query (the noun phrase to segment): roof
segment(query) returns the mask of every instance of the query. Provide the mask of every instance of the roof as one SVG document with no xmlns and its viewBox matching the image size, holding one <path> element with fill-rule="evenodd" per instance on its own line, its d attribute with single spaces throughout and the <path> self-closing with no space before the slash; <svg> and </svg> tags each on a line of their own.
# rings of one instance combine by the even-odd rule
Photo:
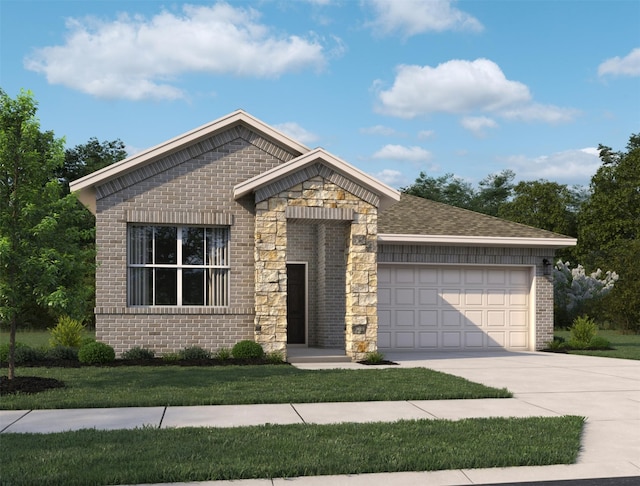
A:
<svg viewBox="0 0 640 486">
<path fill-rule="evenodd" d="M 327 152 L 321 148 L 317 148 L 250 179 L 237 184 L 234 188 L 234 195 L 236 199 L 282 179 L 313 164 L 319 163 L 329 167 L 359 185 L 374 193 L 380 198 L 379 207 L 383 209 L 388 207 L 400 200 L 400 193 L 383 183 Z"/>
<path fill-rule="evenodd" d="M 378 238 L 381 243 L 411 243 L 476 246 L 541 246 L 557 248 L 574 246 L 578 240 L 567 236 L 517 223 L 407 194 L 402 194 L 399 202 L 378 214 Z"/>
<path fill-rule="evenodd" d="M 77 192 L 79 200 L 95 213 L 96 199 L 95 188 L 100 185 L 143 167 L 169 155 L 217 134 L 237 125 L 244 125 L 279 146 L 299 155 L 309 152 L 309 148 L 292 139 L 242 110 L 238 110 L 225 116 L 169 140 L 83 177 L 70 183 L 71 192 Z"/>
</svg>

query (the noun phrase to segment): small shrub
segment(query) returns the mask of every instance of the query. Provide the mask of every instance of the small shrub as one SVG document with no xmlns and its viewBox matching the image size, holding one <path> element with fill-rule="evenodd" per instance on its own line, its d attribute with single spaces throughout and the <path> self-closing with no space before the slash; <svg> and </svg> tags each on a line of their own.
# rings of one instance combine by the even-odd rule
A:
<svg viewBox="0 0 640 486">
<path fill-rule="evenodd" d="M 3 362 L 7 362 L 9 357 L 9 351 L 10 347 L 9 343 L 5 343 L 5 344 L 0 345 L 0 361 Z M 23 343 L 19 342 L 15 342 L 16 355 L 17 353 L 18 348 L 27 347 L 27 345 Z"/>
<path fill-rule="evenodd" d="M 611 344 L 608 340 L 603 337 L 599 336 L 594 336 L 588 344 L 588 349 L 593 350 L 604 350 L 611 349 Z"/>
<path fill-rule="evenodd" d="M 582 316 L 575 319 L 570 329 L 571 336 L 570 341 L 584 343 L 588 344 L 596 335 L 598 330 L 597 326 L 593 320 L 586 316 Z"/>
<path fill-rule="evenodd" d="M 180 351 L 179 355 L 180 359 L 187 360 L 191 360 L 210 359 L 211 353 L 203 348 L 196 346 L 192 346 L 184 349 Z"/>
<path fill-rule="evenodd" d="M 45 350 L 40 348 L 33 348 L 23 343 L 17 342 L 15 344 L 15 349 L 14 360 L 15 364 L 31 363 L 44 360 L 46 356 Z M 4 362 L 8 362 L 9 356 L 9 342 L 0 346 L 0 361 Z"/>
<path fill-rule="evenodd" d="M 373 352 L 368 352 L 365 357 L 364 361 L 369 364 L 377 364 L 381 363 L 385 360 L 384 355 L 384 354 L 378 351 L 371 351 Z"/>
<path fill-rule="evenodd" d="M 232 356 L 237 359 L 254 359 L 263 358 L 265 353 L 261 345 L 253 341 L 249 340 L 243 340 L 235 344 L 232 349 Z"/>
<path fill-rule="evenodd" d="M 558 336 L 554 336 L 554 340 L 548 343 L 547 342 L 547 347 L 545 349 L 552 351 L 560 351 L 567 350 L 569 347 L 569 343 L 562 337 Z"/>
<path fill-rule="evenodd" d="M 121 358 L 125 360 L 141 360 L 152 359 L 156 356 L 153 350 L 148 349 L 138 346 L 136 346 L 122 353 Z"/>
<path fill-rule="evenodd" d="M 219 360 L 229 360 L 232 356 L 230 348 L 219 348 L 216 352 L 214 357 Z"/>
<path fill-rule="evenodd" d="M 175 362 L 179 360 L 181 358 L 180 357 L 179 353 L 166 353 L 162 355 L 162 359 L 165 361 L 170 362 Z"/>
<path fill-rule="evenodd" d="M 74 347 L 58 345 L 48 349 L 46 352 L 46 359 L 78 361 L 78 349 Z"/>
<path fill-rule="evenodd" d="M 50 342 L 51 346 L 65 346 L 78 348 L 81 347 L 83 336 L 86 329 L 84 325 L 79 321 L 66 316 L 63 316 L 59 318 L 56 326 L 49 330 L 51 335 Z"/>
<path fill-rule="evenodd" d="M 267 361 L 271 364 L 280 364 L 284 362 L 284 356 L 282 352 L 278 351 L 274 351 L 267 353 L 266 356 Z"/>
<path fill-rule="evenodd" d="M 111 362 L 115 360 L 115 353 L 114 348 L 102 342 L 94 341 L 81 347 L 78 352 L 78 359 L 81 363 L 90 364 L 99 364 Z"/>
</svg>

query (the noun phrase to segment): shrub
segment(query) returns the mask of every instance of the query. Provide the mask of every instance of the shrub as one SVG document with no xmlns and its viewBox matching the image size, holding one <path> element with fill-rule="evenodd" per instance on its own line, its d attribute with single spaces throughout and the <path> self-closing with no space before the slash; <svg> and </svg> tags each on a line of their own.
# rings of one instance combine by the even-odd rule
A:
<svg viewBox="0 0 640 486">
<path fill-rule="evenodd" d="M 250 340 L 243 340 L 235 344 L 232 349 L 232 356 L 237 359 L 253 359 L 260 358 L 264 357 L 264 351 L 260 344 Z"/>
<path fill-rule="evenodd" d="M 266 356 L 267 361 L 271 364 L 280 364 L 284 362 L 284 356 L 282 352 L 278 351 L 274 351 L 267 353 Z"/>
<path fill-rule="evenodd" d="M 196 346 L 192 346 L 184 349 L 180 351 L 179 355 L 180 359 L 188 360 L 210 359 L 211 353 L 203 348 Z"/>
<path fill-rule="evenodd" d="M 556 351 L 567 350 L 569 347 L 569 345 L 563 337 L 558 336 L 554 336 L 553 341 L 547 343 L 547 347 L 546 348 L 547 350 Z"/>
<path fill-rule="evenodd" d="M 368 352 L 365 357 L 364 361 L 369 364 L 378 364 L 383 362 L 384 360 L 384 354 L 378 351 L 371 351 L 373 352 Z"/>
<path fill-rule="evenodd" d="M 111 362 L 115 360 L 115 352 L 113 347 L 101 342 L 95 341 L 84 345 L 78 350 L 78 359 L 81 363 L 92 364 L 99 364 Z"/>
<path fill-rule="evenodd" d="M 152 359 L 156 356 L 153 350 L 148 349 L 138 346 L 136 346 L 122 353 L 121 357 L 125 360 L 139 360 Z"/>
<path fill-rule="evenodd" d="M 180 354 L 178 353 L 166 353 L 162 355 L 162 360 L 164 361 L 171 362 L 175 362 L 179 360 L 180 358 Z"/>
<path fill-rule="evenodd" d="M 230 349 L 225 347 L 226 348 L 220 348 L 216 351 L 215 356 L 216 359 L 221 360 L 228 360 L 232 357 Z"/>
<path fill-rule="evenodd" d="M 78 361 L 78 349 L 74 347 L 58 345 L 50 348 L 46 351 L 46 359 L 54 359 L 67 360 Z"/>
<path fill-rule="evenodd" d="M 15 347 L 15 352 L 14 356 L 15 364 L 20 364 L 40 361 L 46 358 L 44 349 L 38 348 L 33 348 L 23 343 L 16 342 Z M 0 346 L 0 361 L 7 362 L 9 357 L 9 342 Z"/>
<path fill-rule="evenodd" d="M 593 350 L 604 350 L 611 349 L 611 344 L 608 340 L 603 337 L 599 336 L 595 336 L 588 342 L 588 349 Z"/>
<path fill-rule="evenodd" d="M 575 319 L 570 329 L 571 336 L 570 341 L 588 344 L 596 335 L 598 330 L 597 326 L 593 320 L 586 316 L 582 316 Z"/>
<path fill-rule="evenodd" d="M 66 316 L 63 316 L 59 318 L 56 326 L 49 330 L 51 335 L 50 342 L 51 346 L 65 346 L 79 348 L 82 344 L 83 335 L 86 329 L 84 325 L 79 321 Z"/>
</svg>

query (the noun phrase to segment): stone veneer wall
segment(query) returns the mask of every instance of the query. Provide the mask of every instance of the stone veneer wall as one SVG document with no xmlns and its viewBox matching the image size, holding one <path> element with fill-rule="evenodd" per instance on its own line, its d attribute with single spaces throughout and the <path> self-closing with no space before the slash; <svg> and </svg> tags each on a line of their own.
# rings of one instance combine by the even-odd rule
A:
<svg viewBox="0 0 640 486">
<path fill-rule="evenodd" d="M 464 247 L 417 245 L 379 244 L 378 263 L 410 263 L 451 264 L 508 265 L 535 266 L 535 272 L 534 284 L 535 290 L 535 349 L 539 350 L 544 348 L 547 343 L 553 339 L 553 286 L 552 277 L 543 275 L 543 259 L 554 261 L 554 254 L 552 250 L 541 248 L 504 248 L 482 247 Z"/>
<path fill-rule="evenodd" d="M 376 206 L 362 199 L 321 175 L 317 175 L 256 203 L 255 234 L 255 297 L 256 301 L 255 338 L 265 350 L 286 353 L 287 310 L 286 303 L 287 281 L 286 271 L 287 253 L 287 226 L 286 207 L 293 207 L 337 209 L 349 209 L 353 211 L 353 219 L 349 227 L 345 266 L 345 351 L 353 359 L 362 359 L 366 353 L 377 349 L 377 276 L 376 272 L 377 212 Z M 269 194 L 268 188 L 264 193 Z M 327 174 L 334 178 L 334 174 Z"/>
<path fill-rule="evenodd" d="M 177 351 L 186 347 L 196 345 L 212 351 L 222 347 L 232 347 L 238 340 L 254 338 L 254 203 L 251 195 L 235 202 L 232 193 L 234 185 L 266 171 L 299 155 L 286 152 L 242 126 L 238 126 L 173 154 L 97 188 L 96 240 L 97 252 L 96 301 L 96 338 L 113 346 L 118 354 L 135 346 L 144 346 L 159 354 Z M 230 305 L 224 308 L 188 307 L 128 307 L 127 302 L 127 223 L 202 225 L 230 225 Z"/>
</svg>

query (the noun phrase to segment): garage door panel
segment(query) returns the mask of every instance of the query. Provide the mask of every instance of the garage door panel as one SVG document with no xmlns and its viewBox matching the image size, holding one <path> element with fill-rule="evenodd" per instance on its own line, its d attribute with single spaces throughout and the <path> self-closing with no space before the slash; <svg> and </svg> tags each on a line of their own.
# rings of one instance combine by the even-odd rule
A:
<svg viewBox="0 0 640 486">
<path fill-rule="evenodd" d="M 415 349 L 487 349 L 504 348 L 526 350 L 529 345 L 531 273 L 529 268 L 459 267 L 412 265 L 382 265 L 378 280 L 378 318 L 379 324 L 378 345 L 382 348 Z"/>
</svg>

